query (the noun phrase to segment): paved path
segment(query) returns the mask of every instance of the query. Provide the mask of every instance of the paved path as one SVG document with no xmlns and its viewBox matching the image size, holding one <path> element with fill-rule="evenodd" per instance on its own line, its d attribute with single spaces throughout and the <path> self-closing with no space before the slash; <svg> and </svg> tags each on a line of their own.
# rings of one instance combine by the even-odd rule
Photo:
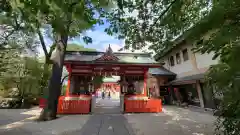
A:
<svg viewBox="0 0 240 135">
<path fill-rule="evenodd" d="M 29 111 L 29 109 L 0 109 L 0 126 L 1 126 L 12 123 L 18 121 L 28 118 L 34 115 L 35 115 L 33 111 L 31 114 L 29 114 L 25 113 Z M 32 110 L 38 110 L 37 108 L 33 108 Z"/>
<path fill-rule="evenodd" d="M 64 115 L 57 119 L 52 121 L 42 122 L 36 122 L 33 120 L 37 114 L 38 110 L 34 109 L 27 112 L 25 111 L 27 110 L 21 111 L 21 115 L 25 115 L 31 118 L 19 121 L 11 124 L 4 122 L 8 125 L 5 125 L 0 126 L 0 135 L 213 135 L 213 123 L 216 118 L 210 115 L 211 114 L 189 111 L 191 110 L 170 106 L 165 106 L 162 113 L 154 114 L 143 113 L 141 114 L 121 114 L 119 107 L 119 101 L 115 100 L 103 99 L 105 100 L 98 99 L 97 101 L 95 113 L 92 115 Z M 0 110 L 0 114 L 4 114 L 9 111 L 1 112 L 4 110 Z M 17 112 L 11 114 L 13 115 L 17 115 Z M 4 116 L 10 117 L 10 114 Z"/>
</svg>

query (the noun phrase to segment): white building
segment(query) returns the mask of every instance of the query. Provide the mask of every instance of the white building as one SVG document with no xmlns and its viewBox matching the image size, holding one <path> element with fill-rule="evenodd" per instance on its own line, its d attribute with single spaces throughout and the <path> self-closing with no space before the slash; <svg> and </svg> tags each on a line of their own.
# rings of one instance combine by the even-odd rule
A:
<svg viewBox="0 0 240 135">
<path fill-rule="evenodd" d="M 219 60 L 220 59 L 213 60 L 213 53 L 206 54 L 202 54 L 198 52 L 196 54 L 193 50 L 194 46 L 190 43 L 188 43 L 184 40 L 180 40 L 175 46 L 160 57 L 159 56 L 157 60 L 164 63 L 164 67 L 169 70 L 177 74 L 176 79 L 170 82 L 169 84 L 174 88 L 175 88 L 175 93 L 179 93 L 175 95 L 175 99 L 179 99 L 179 95 L 181 95 L 181 99 L 191 105 L 198 106 L 204 108 L 214 108 L 215 104 L 212 98 L 213 96 L 213 92 L 205 87 L 204 86 L 204 75 L 211 65 L 217 64 Z"/>
</svg>

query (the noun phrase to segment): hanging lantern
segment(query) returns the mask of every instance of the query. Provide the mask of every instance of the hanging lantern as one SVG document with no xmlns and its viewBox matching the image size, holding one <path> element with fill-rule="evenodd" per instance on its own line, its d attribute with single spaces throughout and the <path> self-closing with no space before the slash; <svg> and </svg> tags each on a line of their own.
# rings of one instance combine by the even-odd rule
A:
<svg viewBox="0 0 240 135">
<path fill-rule="evenodd" d="M 128 84 L 126 81 L 125 77 L 124 75 L 123 80 L 121 83 L 122 87 L 122 92 L 125 93 L 127 92 L 127 88 Z"/>
<path fill-rule="evenodd" d="M 91 80 L 88 85 L 89 85 L 89 90 L 88 88 L 89 92 L 93 93 L 91 92 L 94 92 L 94 86 L 93 81 L 94 77 L 92 75 L 91 77 L 90 81 Z"/>
<path fill-rule="evenodd" d="M 104 72 L 104 77 L 107 77 L 107 72 Z"/>
<path fill-rule="evenodd" d="M 93 92 L 93 85 L 91 81 L 89 84 L 89 89 L 88 87 L 89 92 Z"/>
</svg>

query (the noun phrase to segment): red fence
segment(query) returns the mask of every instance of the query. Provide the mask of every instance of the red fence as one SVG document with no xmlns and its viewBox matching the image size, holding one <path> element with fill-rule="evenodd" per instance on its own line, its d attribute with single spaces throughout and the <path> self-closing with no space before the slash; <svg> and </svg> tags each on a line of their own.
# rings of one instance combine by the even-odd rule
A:
<svg viewBox="0 0 240 135">
<path fill-rule="evenodd" d="M 69 96 L 63 96 L 59 97 L 58 108 L 57 113 L 60 114 L 85 114 L 90 113 L 91 103 L 91 96 L 85 95 L 79 95 L 81 96 L 76 95 L 73 95 Z M 40 98 L 39 101 L 39 106 L 40 108 L 44 108 L 47 102 L 47 99 L 43 98 Z"/>
<path fill-rule="evenodd" d="M 40 108 L 44 108 L 47 102 L 47 99 L 43 98 L 40 98 L 39 101 L 39 106 Z"/>
<path fill-rule="evenodd" d="M 62 96 L 59 98 L 58 109 L 58 114 L 86 114 L 90 113 L 91 103 L 91 96 L 83 95 L 79 96 L 71 95 L 72 96 L 64 97 L 66 96 Z"/>
<path fill-rule="evenodd" d="M 133 99 L 125 98 L 124 100 L 125 108 L 125 112 L 128 113 L 155 113 L 162 112 L 162 104 L 160 99 Z"/>
</svg>

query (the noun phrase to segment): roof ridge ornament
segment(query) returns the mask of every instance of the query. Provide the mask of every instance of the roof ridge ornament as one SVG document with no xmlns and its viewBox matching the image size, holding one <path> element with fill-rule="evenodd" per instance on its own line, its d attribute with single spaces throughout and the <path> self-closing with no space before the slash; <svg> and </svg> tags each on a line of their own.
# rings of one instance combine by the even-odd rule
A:
<svg viewBox="0 0 240 135">
<path fill-rule="evenodd" d="M 109 43 L 109 45 L 106 51 L 102 56 L 95 60 L 98 61 L 117 61 L 120 59 L 116 56 L 115 56 L 111 47 Z"/>
<path fill-rule="evenodd" d="M 108 49 L 107 47 L 106 53 L 112 54 L 113 52 L 112 48 L 111 47 L 109 43 Z"/>
</svg>

